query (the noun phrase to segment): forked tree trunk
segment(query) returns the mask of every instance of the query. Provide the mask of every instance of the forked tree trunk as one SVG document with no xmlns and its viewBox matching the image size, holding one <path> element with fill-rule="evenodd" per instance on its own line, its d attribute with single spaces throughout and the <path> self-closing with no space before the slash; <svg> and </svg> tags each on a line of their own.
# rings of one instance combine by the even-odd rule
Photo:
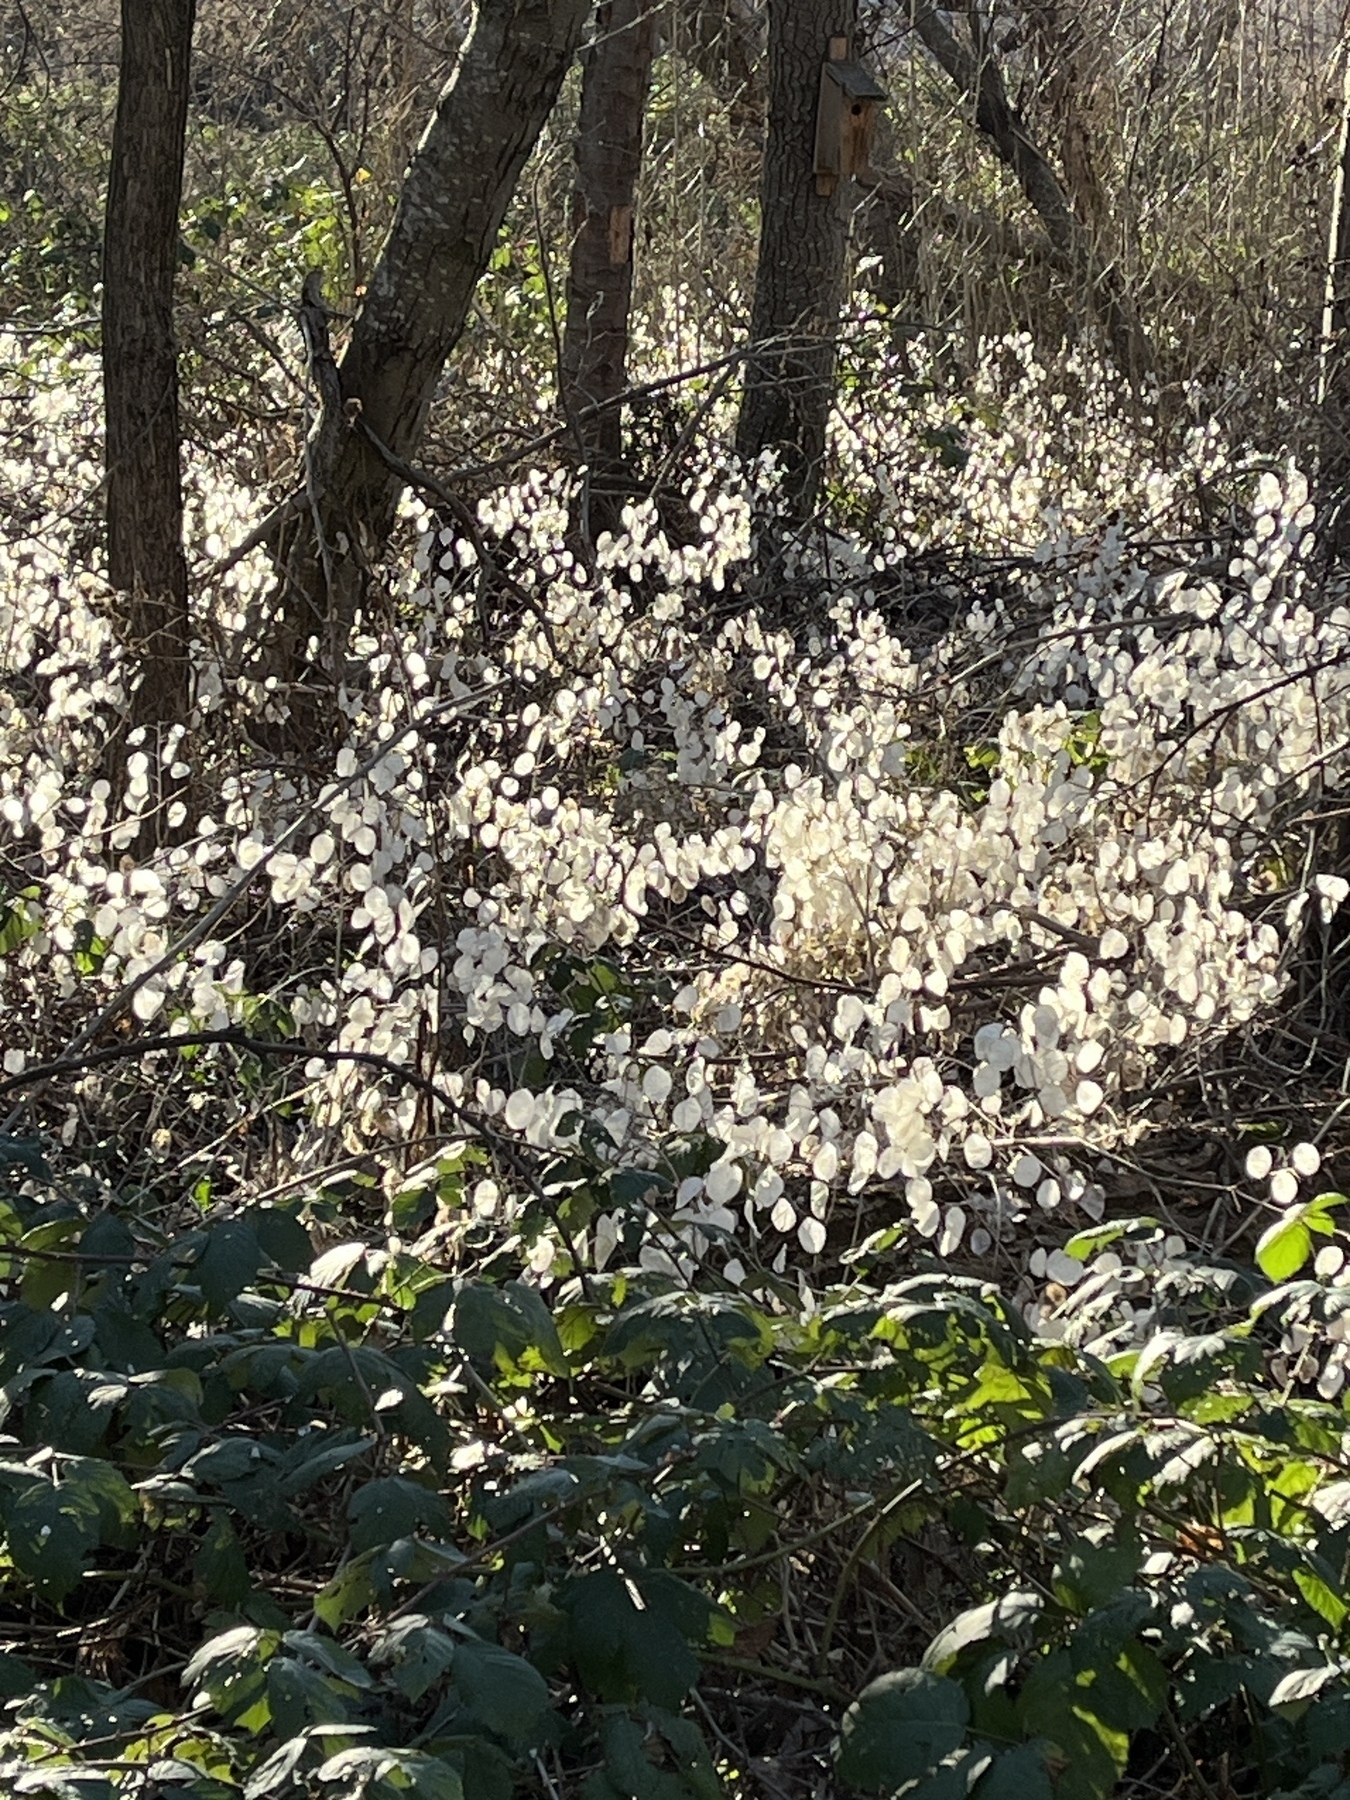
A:
<svg viewBox="0 0 1350 1800">
<path fill-rule="evenodd" d="M 269 663 L 292 688 L 306 673 L 306 641 L 318 638 L 317 690 L 331 689 L 343 676 L 347 642 L 368 569 L 389 535 L 404 478 L 398 468 L 416 458 L 443 369 L 463 330 L 475 287 L 486 267 L 522 169 L 546 121 L 580 39 L 588 0 L 480 0 L 454 72 L 442 93 L 411 161 L 388 236 L 380 252 L 340 367 L 341 430 L 322 419 L 311 438 L 307 469 L 308 499 L 282 548 L 284 617 L 276 628 Z M 323 703 L 316 690 L 310 707 L 293 705 L 295 717 Z M 316 542 L 313 514 L 320 520 L 322 542 Z"/>
<path fill-rule="evenodd" d="M 183 548 L 178 383 L 173 307 L 195 0 L 122 0 L 119 81 L 109 177 L 103 255 L 103 377 L 106 429 L 108 579 L 120 598 L 122 638 L 139 678 L 130 698 L 130 724 L 149 726 L 182 722 L 189 707 L 187 567 Z"/>
<path fill-rule="evenodd" d="M 1084 296 L 1101 323 L 1117 366 L 1133 382 L 1152 368 L 1152 349 L 1115 270 L 1101 259 L 1084 224 L 1079 220 L 1057 175 L 1030 136 L 1022 119 L 1009 100 L 999 67 L 990 54 L 979 58 L 955 36 L 931 4 L 917 4 L 913 18 L 918 35 L 973 109 L 974 122 L 1018 181 L 1026 198 L 1039 215 L 1058 265 Z"/>
<path fill-rule="evenodd" d="M 562 375 L 564 412 L 575 421 L 582 452 L 601 462 L 618 462 L 623 444 L 621 409 L 615 402 L 625 389 L 633 272 L 634 212 L 641 161 L 644 117 L 657 33 L 654 0 L 602 0 L 596 17 L 595 38 L 585 57 L 575 154 L 576 170 Z"/>
<path fill-rule="evenodd" d="M 751 328 L 752 345 L 737 433 L 737 451 L 750 459 L 770 448 L 778 453 L 783 469 L 783 496 L 789 518 L 803 522 L 814 509 L 824 458 L 828 421 L 834 394 L 835 338 L 843 292 L 852 182 L 842 179 L 828 195 L 818 191 L 815 173 L 815 136 L 822 67 L 834 38 L 853 39 L 857 0 L 769 0 L 769 103 L 761 188 L 760 237 Z"/>
<path fill-rule="evenodd" d="M 764 61 L 759 41 L 759 24 L 755 0 L 680 0 L 671 28 L 674 45 L 719 99 L 728 105 L 732 124 L 739 131 L 750 131 L 758 138 L 764 123 Z"/>
</svg>

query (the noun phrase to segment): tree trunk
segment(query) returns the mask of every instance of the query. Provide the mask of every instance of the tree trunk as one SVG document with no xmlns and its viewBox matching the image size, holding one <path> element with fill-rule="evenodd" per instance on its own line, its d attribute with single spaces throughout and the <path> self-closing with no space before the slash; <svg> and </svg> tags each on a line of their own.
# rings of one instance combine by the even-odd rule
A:
<svg viewBox="0 0 1350 1800">
<path fill-rule="evenodd" d="M 106 509 L 109 581 L 121 600 L 123 641 L 140 674 L 129 707 L 131 725 L 172 724 L 186 718 L 189 702 L 187 566 L 183 550 L 178 388 L 173 305 L 195 0 L 123 0 L 119 82 L 109 178 L 104 244 L 102 318 L 107 484 Z"/>
<path fill-rule="evenodd" d="M 975 124 L 1016 177 L 1029 203 L 1040 217 L 1060 267 L 1083 293 L 1103 326 L 1116 365 L 1134 383 L 1152 368 L 1151 347 L 1114 270 L 1100 260 L 1086 227 L 1080 222 L 1056 174 L 1029 136 L 1024 123 L 1009 101 L 998 65 L 989 52 L 977 60 L 971 50 L 958 40 L 929 4 L 916 5 L 914 23 L 923 42 L 973 108 Z"/>
<path fill-rule="evenodd" d="M 1337 163 L 1333 187 L 1318 389 L 1318 414 L 1320 433 L 1319 477 L 1320 499 L 1328 511 L 1323 533 L 1329 550 L 1342 557 L 1350 543 L 1350 208 L 1346 186 L 1350 181 L 1350 60 L 1346 61 Z"/>
<path fill-rule="evenodd" d="M 1108 201 L 1093 156 L 1090 110 L 1093 81 L 1087 58 L 1088 32 L 1079 7 L 1067 8 L 1058 0 L 1040 0 L 1025 15 L 1041 69 L 1040 101 L 1057 135 L 1065 185 L 1079 219 L 1090 230 L 1099 246 L 1106 242 L 1110 224 Z M 1099 53 L 1105 46 L 1099 43 L 1094 46 Z"/>
<path fill-rule="evenodd" d="M 577 136 L 573 228 L 563 352 L 563 407 L 568 416 L 603 405 L 577 426 L 583 452 L 593 460 L 616 462 L 622 455 L 622 416 L 616 400 L 626 386 L 629 321 L 633 274 L 634 210 L 641 161 L 644 115 L 657 33 L 654 0 L 602 0 L 597 16 L 595 41 L 586 53 Z"/>
<path fill-rule="evenodd" d="M 313 712 L 293 690 L 306 670 L 308 640 L 318 638 L 318 687 L 330 689 L 343 678 L 347 642 L 370 565 L 388 539 L 405 476 L 397 471 L 416 458 L 442 371 L 461 334 L 477 282 L 486 268 L 520 173 L 543 128 L 580 39 L 588 0 L 480 0 L 457 63 L 410 163 L 388 236 L 379 255 L 340 367 L 341 430 L 334 434 L 322 418 L 312 434 L 306 472 L 309 503 L 282 552 L 285 617 L 278 628 L 268 661 L 292 690 L 292 713 Z"/>
<path fill-rule="evenodd" d="M 760 52 L 757 11 L 753 0 L 682 0 L 674 28 L 675 42 L 682 55 L 719 99 L 728 105 L 731 123 L 737 131 L 751 131 L 757 138 L 762 132 L 764 120 L 763 58 Z"/>
<path fill-rule="evenodd" d="M 815 172 L 815 132 L 822 69 L 833 37 L 852 40 L 857 0 L 769 0 L 769 105 L 761 189 L 761 226 L 751 330 L 752 348 L 736 439 L 737 452 L 750 459 L 770 448 L 778 453 L 784 472 L 783 492 L 790 519 L 804 522 L 814 508 L 824 458 L 828 419 L 834 393 L 835 335 L 844 288 L 845 260 L 853 183 L 842 179 L 830 194 L 818 193 Z"/>
<path fill-rule="evenodd" d="M 863 285 L 887 309 L 892 347 L 904 358 L 910 329 L 922 315 L 923 299 L 921 257 L 922 242 L 918 219 L 918 202 L 913 182 L 897 162 L 889 121 L 884 116 L 877 121 L 874 162 L 880 176 L 859 211 L 854 227 L 858 248 L 878 261 Z"/>
</svg>

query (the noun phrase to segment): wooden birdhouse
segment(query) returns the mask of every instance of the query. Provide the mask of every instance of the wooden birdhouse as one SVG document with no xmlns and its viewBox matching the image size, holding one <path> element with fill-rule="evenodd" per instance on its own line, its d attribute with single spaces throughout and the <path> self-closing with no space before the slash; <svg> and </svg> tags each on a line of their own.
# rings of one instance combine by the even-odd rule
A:
<svg viewBox="0 0 1350 1800">
<path fill-rule="evenodd" d="M 853 178 L 866 185 L 875 185 L 878 177 L 871 167 L 870 158 L 878 104 L 888 99 L 884 90 L 862 65 L 850 59 L 848 38 L 830 38 L 827 59 L 822 65 L 814 163 L 817 192 L 824 196 L 834 193 L 840 180 Z"/>
</svg>

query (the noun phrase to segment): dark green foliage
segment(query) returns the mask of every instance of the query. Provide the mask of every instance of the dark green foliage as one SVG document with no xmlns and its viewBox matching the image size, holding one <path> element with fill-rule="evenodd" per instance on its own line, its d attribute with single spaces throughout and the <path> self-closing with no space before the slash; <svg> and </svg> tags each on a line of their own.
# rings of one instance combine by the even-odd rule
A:
<svg viewBox="0 0 1350 1800">
<path fill-rule="evenodd" d="M 1335 1795 L 1350 1778 L 1350 1692 L 1345 1651 L 1350 1514 L 1340 1409 L 1267 1387 L 1260 1337 L 1272 1312 L 1307 1301 L 1300 1287 L 1258 1295 L 1253 1315 L 1214 1307 L 1204 1275 L 1178 1284 L 1174 1330 L 1106 1365 L 1030 1337 L 1016 1311 L 980 1282 L 931 1274 L 835 1290 L 809 1313 L 628 1268 L 547 1297 L 518 1272 L 460 1280 L 414 1253 L 356 1241 L 314 1259 L 301 1210 L 209 1218 L 164 1244 L 129 1206 L 83 1215 L 70 1199 L 41 1203 L 42 1166 L 24 1148 L 3 1218 L 10 1297 L 0 1305 L 0 1370 L 9 1439 L 0 1462 L 5 1791 L 120 1796 L 141 1767 L 182 1800 L 312 1794 L 509 1800 L 518 1791 L 686 1800 L 755 1791 L 717 1718 L 718 1696 L 811 1695 L 810 1778 L 849 1791 L 933 1800 L 1106 1800 L 1145 1763 L 1181 1783 L 1242 1769 L 1236 1794 Z M 122 1679 L 97 1679 L 45 1650 L 54 1629 L 98 1635 L 112 1591 L 126 1611 Z M 945 1576 L 905 1600 L 903 1546 Z"/>
</svg>

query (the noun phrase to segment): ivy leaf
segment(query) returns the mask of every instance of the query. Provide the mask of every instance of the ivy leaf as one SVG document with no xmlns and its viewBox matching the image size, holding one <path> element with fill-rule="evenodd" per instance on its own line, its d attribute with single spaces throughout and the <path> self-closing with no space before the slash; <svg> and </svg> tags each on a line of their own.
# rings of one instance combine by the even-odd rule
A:
<svg viewBox="0 0 1350 1800">
<path fill-rule="evenodd" d="M 922 1669 L 892 1671 L 870 1684 L 845 1714 L 834 1753 L 838 1778 L 870 1792 L 893 1789 L 929 1773 L 962 1745 L 969 1719 L 969 1705 L 964 1692 L 956 1682 Z"/>
</svg>

